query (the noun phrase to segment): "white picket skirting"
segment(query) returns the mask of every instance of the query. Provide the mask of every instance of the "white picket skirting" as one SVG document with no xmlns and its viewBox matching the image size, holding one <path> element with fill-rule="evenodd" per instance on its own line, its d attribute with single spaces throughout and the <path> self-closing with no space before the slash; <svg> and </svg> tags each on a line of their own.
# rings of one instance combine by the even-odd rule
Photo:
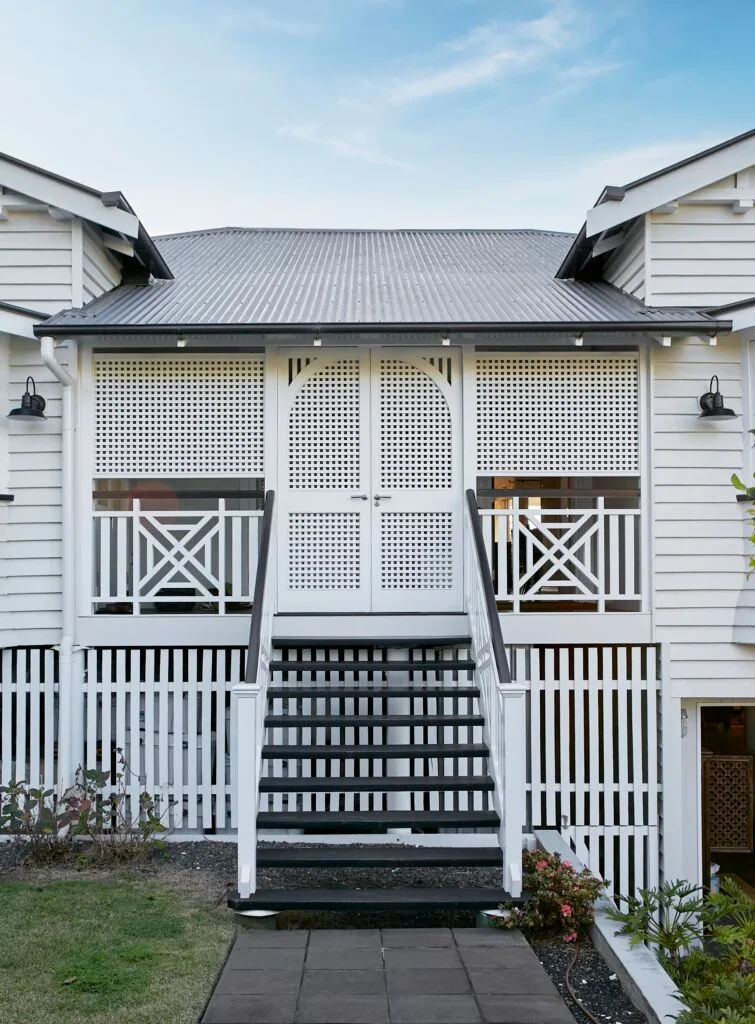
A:
<svg viewBox="0 0 755 1024">
<path fill-rule="evenodd" d="M 652 646 L 511 647 L 512 684 L 498 684 L 488 656 L 474 586 L 470 587 L 470 613 L 499 813 L 502 817 L 501 845 L 511 853 L 523 829 L 558 828 L 580 858 L 623 894 L 659 882 L 659 723 L 661 686 L 659 648 Z M 246 649 L 209 648 L 90 649 L 84 652 L 82 721 L 74 757 L 99 771 L 114 767 L 119 747 L 134 774 L 128 785 L 133 799 L 144 789 L 155 796 L 172 829 L 188 835 L 207 831 L 232 837 L 231 701 L 238 698 L 239 803 L 236 812 L 254 829 L 267 698 L 262 683 L 268 674 L 269 642 L 255 684 L 244 684 Z M 60 717 L 56 652 L 48 649 L 6 649 L 0 659 L 0 782 L 18 778 L 53 789 L 58 781 L 57 740 Z M 362 766 L 356 761 L 339 769 L 344 774 L 362 774 Z M 443 771 L 470 770 L 462 764 L 445 766 Z M 326 810 L 331 798 L 324 797 L 315 809 Z M 432 709 L 428 708 L 427 729 L 432 729 Z M 276 805 L 283 796 L 266 797 Z M 251 851 L 243 863 L 254 863 Z M 250 832 L 244 845 L 250 851 Z"/>
<path fill-rule="evenodd" d="M 534 647 L 513 649 L 512 676 L 519 682 L 526 682 L 530 690 L 529 717 L 528 816 L 532 828 L 558 827 L 581 859 L 616 890 L 624 894 L 659 883 L 659 795 L 660 791 L 659 728 L 661 677 L 659 650 L 656 646 L 606 646 Z"/>
<path fill-rule="evenodd" d="M 594 508 L 534 509 L 523 507 L 519 497 L 513 496 L 510 509 L 480 509 L 480 517 L 497 600 L 512 604 L 514 613 L 521 611 L 521 602 L 594 602 L 599 613 L 605 611 L 607 602 L 631 602 L 637 611 L 641 597 L 641 553 L 640 509 L 605 508 L 605 497 L 596 497 Z"/>
<path fill-rule="evenodd" d="M 57 780 L 57 731 L 59 715 L 58 700 L 58 658 L 56 652 L 41 648 L 18 648 L 0 650 L 0 785 L 6 785 L 11 781 L 26 781 L 33 787 L 54 788 Z"/>
<path fill-rule="evenodd" d="M 160 601 L 187 606 L 203 605 L 210 612 L 248 611 L 251 605 L 257 563 L 259 527 L 262 511 L 228 510 L 224 497 L 216 499 L 218 507 L 213 511 L 144 510 L 136 497 L 130 510 L 93 512 L 93 537 L 94 552 L 92 601 L 95 609 L 104 605 L 128 605 L 135 615 L 160 610 Z"/>
</svg>

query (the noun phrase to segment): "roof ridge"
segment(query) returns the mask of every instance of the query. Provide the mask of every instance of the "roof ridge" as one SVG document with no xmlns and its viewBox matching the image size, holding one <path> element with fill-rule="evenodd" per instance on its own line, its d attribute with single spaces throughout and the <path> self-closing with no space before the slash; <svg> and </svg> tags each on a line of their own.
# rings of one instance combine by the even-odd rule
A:
<svg viewBox="0 0 755 1024">
<path fill-rule="evenodd" d="M 487 234 L 491 235 L 510 234 L 531 234 L 561 237 L 574 237 L 574 232 L 569 232 L 550 229 L 526 228 L 346 228 L 280 227 L 260 227 L 229 225 L 218 227 L 155 235 L 155 240 L 162 240 L 186 237 L 211 235 L 229 232 L 269 234 L 275 233 L 348 234 L 418 234 L 422 235 L 437 234 Z"/>
</svg>

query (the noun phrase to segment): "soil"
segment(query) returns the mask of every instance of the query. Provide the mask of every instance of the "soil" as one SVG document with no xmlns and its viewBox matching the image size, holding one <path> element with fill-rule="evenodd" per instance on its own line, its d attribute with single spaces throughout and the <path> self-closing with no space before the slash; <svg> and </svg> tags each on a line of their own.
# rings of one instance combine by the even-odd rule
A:
<svg viewBox="0 0 755 1024">
<path fill-rule="evenodd" d="M 26 850 L 17 844 L 0 842 L 0 882 L 80 878 L 129 877 L 157 878 L 164 885 L 210 905 L 222 905 L 229 891 L 235 886 L 236 848 L 234 843 L 210 841 L 170 842 L 133 863 L 110 865 L 94 864 L 83 847 L 77 858 L 41 867 L 25 863 Z M 351 889 L 384 887 L 403 888 L 456 886 L 471 887 L 495 887 L 501 883 L 498 870 L 484 867 L 453 868 L 340 868 L 332 874 L 316 869 L 259 869 L 259 888 L 321 887 Z M 581 1003 L 605 1024 L 646 1024 L 646 1019 L 630 1002 L 617 979 L 588 940 L 581 940 L 571 982 Z M 278 928 L 350 928 L 447 926 L 472 927 L 476 924 L 475 912 L 455 911 L 413 912 L 290 912 L 279 914 Z M 564 977 L 574 955 L 574 946 L 559 940 L 534 940 L 530 942 L 579 1024 L 592 1024 L 567 993 Z"/>
</svg>

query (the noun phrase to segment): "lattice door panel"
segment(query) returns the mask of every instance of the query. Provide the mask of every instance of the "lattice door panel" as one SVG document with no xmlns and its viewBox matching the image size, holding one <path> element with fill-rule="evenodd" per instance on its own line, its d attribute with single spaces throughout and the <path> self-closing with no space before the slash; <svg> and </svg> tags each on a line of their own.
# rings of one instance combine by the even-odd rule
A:
<svg viewBox="0 0 755 1024">
<path fill-rule="evenodd" d="M 446 489 L 451 487 L 453 479 L 452 418 L 447 398 L 437 380 L 430 376 L 431 363 L 424 368 L 399 358 L 384 358 L 379 362 L 379 438 L 377 482 L 380 489 Z"/>
<path fill-rule="evenodd" d="M 373 611 L 457 611 L 461 609 L 461 544 L 462 510 L 460 433 L 460 379 L 458 354 L 452 351 L 406 351 L 374 353 L 372 381 L 372 479 L 373 483 L 372 604 Z"/>
<path fill-rule="evenodd" d="M 451 590 L 454 585 L 453 512 L 435 513 L 431 512 L 405 513 L 380 512 L 380 585 L 383 590 L 417 591 L 426 590 Z"/>
<path fill-rule="evenodd" d="M 313 360 L 309 367 L 302 367 L 294 381 L 306 370 L 314 368 L 300 386 L 290 406 L 287 427 L 288 443 L 287 476 L 288 487 L 293 490 L 334 490 L 346 488 L 359 489 L 361 476 L 361 448 L 363 441 L 361 386 L 361 364 L 357 358 L 344 358 L 326 362 Z"/>
<path fill-rule="evenodd" d="M 707 825 L 707 846 L 710 851 L 720 853 L 751 853 L 753 849 L 753 758 L 749 755 L 716 756 L 703 756 L 702 762 L 705 811 L 704 817 Z"/>
<path fill-rule="evenodd" d="M 362 579 L 361 525 L 359 513 L 316 512 L 312 513 L 291 513 L 288 517 L 288 584 L 291 590 L 321 591 L 326 590 L 359 590 Z"/>
<path fill-rule="evenodd" d="M 95 356 L 94 366 L 95 475 L 127 477 L 234 476 L 264 476 L 264 356 L 185 354 L 178 356 L 141 354 L 130 356 Z"/>
<path fill-rule="evenodd" d="M 493 354 L 476 357 L 476 449 L 477 473 L 487 475 L 514 473 L 591 475 L 639 473 L 639 362 L 635 354 L 543 354 L 539 355 Z"/>
<path fill-rule="evenodd" d="M 279 471 L 280 488 L 279 523 L 279 607 L 281 611 L 368 611 L 369 607 L 370 554 L 369 449 L 369 405 L 370 351 L 325 352 L 313 349 L 289 352 L 279 363 Z"/>
</svg>

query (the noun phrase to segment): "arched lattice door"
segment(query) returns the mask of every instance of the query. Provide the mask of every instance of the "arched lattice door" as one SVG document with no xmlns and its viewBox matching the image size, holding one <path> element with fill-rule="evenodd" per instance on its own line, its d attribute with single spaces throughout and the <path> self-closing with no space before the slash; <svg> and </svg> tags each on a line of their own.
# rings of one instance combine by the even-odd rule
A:
<svg viewBox="0 0 755 1024">
<path fill-rule="evenodd" d="M 281 611 L 380 612 L 461 610 L 461 527 L 460 365 L 456 352 L 371 349 L 285 353 L 280 361 L 279 440 L 280 543 L 279 548 L 279 606 Z"/>
</svg>

